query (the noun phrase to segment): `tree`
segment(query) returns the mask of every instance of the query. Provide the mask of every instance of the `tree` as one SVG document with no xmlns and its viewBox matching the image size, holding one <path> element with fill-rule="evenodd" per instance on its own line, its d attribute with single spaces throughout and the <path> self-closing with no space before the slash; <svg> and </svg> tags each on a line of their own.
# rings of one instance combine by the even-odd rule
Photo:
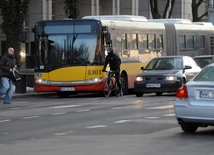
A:
<svg viewBox="0 0 214 155">
<path fill-rule="evenodd" d="M 0 0 L 0 9 L 3 20 L 2 24 L 0 25 L 2 32 L 5 36 L 6 40 L 6 46 L 9 47 L 13 47 L 15 51 L 15 57 L 17 61 L 17 63 L 20 67 L 20 59 L 21 41 L 21 35 L 23 31 L 24 27 L 24 21 L 26 17 L 28 10 L 29 0 Z"/>
<path fill-rule="evenodd" d="M 192 0 L 192 4 L 191 7 L 192 5 L 192 10 L 193 22 L 198 22 L 199 21 L 204 17 L 208 15 L 208 11 L 207 11 L 203 14 L 199 16 L 198 14 L 198 10 L 199 8 L 202 3 L 209 3 L 207 1 L 203 0 Z"/>
<path fill-rule="evenodd" d="M 70 18 L 77 19 L 79 15 L 79 0 L 64 0 L 65 6 L 64 5 L 65 12 L 68 18 Z"/>
<path fill-rule="evenodd" d="M 152 15 L 154 19 L 169 18 L 171 18 L 173 9 L 175 2 L 175 0 L 167 0 L 166 3 L 162 17 L 160 13 L 159 14 L 158 5 L 158 0 L 150 0 L 150 6 Z M 167 18 L 167 13 L 169 10 L 168 16 Z M 171 6 L 170 8 L 170 4 L 171 2 Z"/>
</svg>

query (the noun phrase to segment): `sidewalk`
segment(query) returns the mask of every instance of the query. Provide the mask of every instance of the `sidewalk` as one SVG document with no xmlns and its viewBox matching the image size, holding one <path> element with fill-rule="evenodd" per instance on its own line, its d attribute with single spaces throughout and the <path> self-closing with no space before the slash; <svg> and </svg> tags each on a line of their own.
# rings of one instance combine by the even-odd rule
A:
<svg viewBox="0 0 214 155">
<path fill-rule="evenodd" d="M 18 97 L 33 96 L 40 96 L 49 95 L 54 96 L 52 95 L 57 95 L 57 93 L 55 92 L 46 92 L 38 93 L 34 91 L 34 88 L 28 87 L 26 87 L 26 93 L 16 93 L 16 91 L 13 95 L 13 97 Z"/>
</svg>

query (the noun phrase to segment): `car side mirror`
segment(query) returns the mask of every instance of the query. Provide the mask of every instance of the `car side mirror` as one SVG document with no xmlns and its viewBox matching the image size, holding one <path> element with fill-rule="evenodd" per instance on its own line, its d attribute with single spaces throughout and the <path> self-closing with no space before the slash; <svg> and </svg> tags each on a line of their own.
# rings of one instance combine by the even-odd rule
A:
<svg viewBox="0 0 214 155">
<path fill-rule="evenodd" d="M 185 70 L 188 69 L 192 69 L 192 67 L 187 65 L 185 65 L 183 69 L 183 73 L 185 73 Z"/>
<path fill-rule="evenodd" d="M 144 70 L 144 67 L 141 67 L 141 70 Z"/>
<path fill-rule="evenodd" d="M 192 69 L 192 67 L 190 66 L 186 65 L 185 64 L 184 69 Z"/>
</svg>

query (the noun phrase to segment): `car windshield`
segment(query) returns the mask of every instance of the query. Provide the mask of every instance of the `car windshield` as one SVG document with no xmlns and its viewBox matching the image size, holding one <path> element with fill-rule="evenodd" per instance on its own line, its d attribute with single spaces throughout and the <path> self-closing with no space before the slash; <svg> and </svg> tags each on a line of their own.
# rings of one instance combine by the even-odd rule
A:
<svg viewBox="0 0 214 155">
<path fill-rule="evenodd" d="M 148 65 L 146 66 L 145 70 L 179 70 L 183 68 L 182 58 L 173 58 L 169 57 L 171 58 L 156 58 L 150 61 Z"/>
<path fill-rule="evenodd" d="M 210 66 L 205 68 L 196 76 L 197 77 L 193 80 L 196 81 L 214 81 L 214 66 Z"/>
<path fill-rule="evenodd" d="M 194 59 L 198 65 L 199 67 L 203 68 L 207 65 L 211 63 L 214 63 L 214 58 L 212 57 L 200 57 L 198 58 L 194 58 Z"/>
</svg>

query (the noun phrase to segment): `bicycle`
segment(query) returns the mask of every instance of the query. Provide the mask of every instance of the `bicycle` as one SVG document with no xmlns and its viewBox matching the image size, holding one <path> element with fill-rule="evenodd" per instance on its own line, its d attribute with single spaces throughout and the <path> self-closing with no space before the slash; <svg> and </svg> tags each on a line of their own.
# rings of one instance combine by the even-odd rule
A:
<svg viewBox="0 0 214 155">
<path fill-rule="evenodd" d="M 123 96 L 123 92 L 122 90 L 123 86 L 123 82 L 122 78 L 120 78 L 121 90 L 120 90 L 116 81 L 115 74 L 114 76 L 115 72 L 111 70 L 107 71 L 104 72 L 108 72 L 108 76 L 104 84 L 104 86 L 103 93 L 105 97 L 109 97 L 114 90 L 114 94 L 118 97 L 119 96 Z"/>
</svg>

